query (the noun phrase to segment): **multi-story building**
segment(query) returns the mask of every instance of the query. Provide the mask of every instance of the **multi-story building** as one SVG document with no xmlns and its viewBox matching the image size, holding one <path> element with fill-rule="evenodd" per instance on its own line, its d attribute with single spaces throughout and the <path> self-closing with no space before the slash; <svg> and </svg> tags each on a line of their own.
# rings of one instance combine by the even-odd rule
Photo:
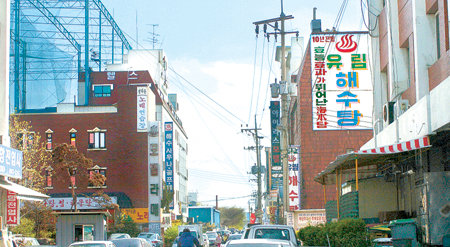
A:
<svg viewBox="0 0 450 247">
<path fill-rule="evenodd" d="M 85 106 L 83 77 L 80 78 L 78 103 L 60 103 L 56 107 L 39 110 L 29 110 L 19 115 L 21 119 L 30 121 L 35 131 L 46 137 L 47 146 L 50 150 L 60 143 L 69 143 L 76 146 L 78 150 L 93 160 L 96 165 L 93 170 L 106 176 L 107 180 L 102 189 L 118 203 L 120 208 L 137 209 L 136 218 L 144 230 L 147 226 L 159 232 L 160 214 L 160 203 L 163 187 L 162 181 L 172 180 L 174 196 L 171 212 L 174 216 L 183 214 L 187 217 L 186 174 L 187 137 L 180 120 L 176 114 L 177 101 L 166 93 L 167 85 L 165 74 L 166 62 L 162 51 L 157 51 L 134 51 L 127 55 L 123 65 L 109 65 L 108 71 L 91 73 L 91 87 L 89 91 L 89 104 Z M 167 124 L 173 125 L 173 171 L 167 176 L 164 154 L 164 144 L 167 138 L 163 128 Z M 48 184 L 48 192 L 54 200 L 54 209 L 66 209 L 62 206 L 58 208 L 58 202 L 70 197 L 67 185 L 60 184 L 55 180 Z M 130 63 L 136 57 L 143 57 L 147 60 L 145 68 L 130 68 Z M 98 188 L 77 188 L 78 193 L 89 193 Z M 153 58 L 154 54 L 159 55 L 158 59 Z M 154 223 L 149 225 L 145 222 Z"/>
<path fill-rule="evenodd" d="M 448 198 L 450 194 L 448 183 L 450 176 L 450 166 L 448 160 L 450 115 L 449 104 L 450 80 L 449 13 L 448 1 L 444 0 L 421 1 L 417 0 L 376 0 L 369 4 L 369 21 L 371 52 L 369 59 L 372 66 L 373 94 L 373 138 L 360 147 L 360 151 L 353 154 L 341 155 L 316 177 L 316 181 L 323 184 L 335 184 L 343 201 L 358 213 L 352 217 L 359 217 L 372 222 L 385 222 L 398 218 L 414 218 L 423 243 L 429 245 L 442 245 L 446 237 L 448 242 L 450 220 L 448 212 Z M 353 202 L 344 198 L 352 197 Z M 345 207 L 340 214 L 345 213 Z"/>
</svg>

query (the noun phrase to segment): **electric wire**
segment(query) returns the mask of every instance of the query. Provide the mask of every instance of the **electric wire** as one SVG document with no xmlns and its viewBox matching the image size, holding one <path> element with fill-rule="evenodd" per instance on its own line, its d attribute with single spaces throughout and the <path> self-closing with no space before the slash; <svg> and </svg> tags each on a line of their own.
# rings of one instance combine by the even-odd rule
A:
<svg viewBox="0 0 450 247">
<path fill-rule="evenodd" d="M 255 116 L 258 111 L 258 106 L 259 102 L 260 92 L 262 82 L 262 78 L 264 63 L 264 59 L 265 43 L 266 43 L 265 39 L 263 39 L 263 43 L 261 59 L 261 66 L 260 70 L 259 83 L 257 93 L 256 103 L 255 108 Z"/>
<path fill-rule="evenodd" d="M 255 45 L 254 59 L 253 70 L 252 86 L 251 95 L 250 104 L 248 120 L 247 122 L 250 122 L 251 117 L 252 113 L 252 108 L 254 93 L 255 76 L 256 70 L 256 64 L 257 54 L 258 40 L 258 36 L 256 36 L 255 39 L 256 40 Z"/>
</svg>

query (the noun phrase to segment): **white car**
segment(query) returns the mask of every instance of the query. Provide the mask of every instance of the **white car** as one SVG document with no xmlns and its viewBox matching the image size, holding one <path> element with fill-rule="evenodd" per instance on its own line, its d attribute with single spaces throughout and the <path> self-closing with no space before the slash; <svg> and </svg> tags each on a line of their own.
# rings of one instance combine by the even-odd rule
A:
<svg viewBox="0 0 450 247">
<path fill-rule="evenodd" d="M 290 241 L 284 240 L 268 239 L 240 239 L 236 240 L 232 240 L 227 243 L 226 247 L 298 247 L 295 245 Z"/>
<path fill-rule="evenodd" d="M 81 242 L 76 242 L 69 245 L 69 247 L 116 247 L 114 243 L 110 241 L 83 241 Z"/>
<path fill-rule="evenodd" d="M 124 233 L 114 233 L 110 235 L 109 240 L 119 239 L 130 238 L 132 237 L 128 234 Z"/>
</svg>

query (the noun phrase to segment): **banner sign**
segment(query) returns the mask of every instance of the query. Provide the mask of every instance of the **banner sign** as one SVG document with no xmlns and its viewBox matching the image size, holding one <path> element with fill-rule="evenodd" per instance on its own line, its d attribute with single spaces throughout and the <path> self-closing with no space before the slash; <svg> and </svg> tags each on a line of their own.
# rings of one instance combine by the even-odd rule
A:
<svg viewBox="0 0 450 247">
<path fill-rule="evenodd" d="M 174 160 L 173 153 L 173 122 L 165 122 L 164 124 L 165 136 L 165 181 L 167 186 L 170 191 L 173 191 L 173 158 Z"/>
<path fill-rule="evenodd" d="M 0 175 L 6 176 L 9 177 L 21 179 L 22 177 L 22 165 L 23 155 L 22 151 L 21 151 L 1 145 L 0 146 Z"/>
<path fill-rule="evenodd" d="M 123 208 L 125 209 L 121 209 L 121 213 L 124 215 L 128 216 L 136 223 L 149 223 L 149 209 L 147 208 Z"/>
<path fill-rule="evenodd" d="M 104 203 L 104 198 L 100 197 L 86 198 L 88 197 L 77 197 L 77 209 L 104 209 L 107 203 Z M 44 201 L 44 205 L 49 207 L 53 210 L 68 210 L 73 209 L 72 204 L 73 206 L 73 198 L 71 197 L 66 197 L 62 198 L 50 198 Z M 110 197 L 111 199 L 111 203 L 117 204 L 117 197 Z"/>
<path fill-rule="evenodd" d="M 19 218 L 19 202 L 17 198 L 17 194 L 15 192 L 7 190 L 6 213 L 6 224 L 9 225 L 18 225 L 20 221 Z"/>
<path fill-rule="evenodd" d="M 160 144 L 161 130 L 161 125 L 159 121 L 149 122 L 148 143 L 148 189 L 149 193 L 148 197 L 149 201 L 147 212 L 149 215 L 147 220 L 151 222 L 161 222 L 160 208 L 160 204 L 162 196 L 162 184 L 161 180 L 162 174 L 162 156 L 161 152 L 162 148 L 162 144 Z"/>
<path fill-rule="evenodd" d="M 149 89 L 146 87 L 137 87 L 137 130 L 138 132 L 147 131 L 148 119 L 147 115 L 148 107 L 147 90 Z"/>
<path fill-rule="evenodd" d="M 294 211 L 300 209 L 300 179 L 301 179 L 299 171 L 300 158 L 299 153 L 299 147 L 291 146 L 288 150 L 288 156 L 289 178 L 288 193 L 289 201 L 289 211 Z"/>
<path fill-rule="evenodd" d="M 353 130 L 372 129 L 372 112 L 373 98 L 371 74 L 370 68 L 368 64 L 368 33 L 343 33 L 331 34 L 315 34 L 311 35 L 311 56 L 313 123 L 313 130 Z"/>
<path fill-rule="evenodd" d="M 271 152 L 272 156 L 271 177 L 271 189 L 273 190 L 279 188 L 281 194 L 283 190 L 281 189 L 283 185 L 283 173 L 281 159 L 280 137 L 280 132 L 277 128 L 278 125 L 280 125 L 280 101 L 270 101 L 270 110 L 271 132 L 271 148 L 272 148 Z"/>
<path fill-rule="evenodd" d="M 326 214 L 325 209 L 316 209 L 318 210 L 312 209 L 314 210 L 300 210 L 297 214 L 296 212 L 297 220 L 297 227 L 299 228 L 303 228 L 309 226 L 315 226 L 321 224 L 325 224 L 326 222 Z"/>
</svg>

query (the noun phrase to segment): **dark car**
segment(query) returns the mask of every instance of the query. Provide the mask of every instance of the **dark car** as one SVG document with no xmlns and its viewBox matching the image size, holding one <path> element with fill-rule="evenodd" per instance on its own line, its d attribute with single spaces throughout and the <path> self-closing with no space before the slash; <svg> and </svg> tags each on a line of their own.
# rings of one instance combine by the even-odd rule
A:
<svg viewBox="0 0 450 247">
<path fill-rule="evenodd" d="M 152 244 L 151 244 L 144 239 L 140 238 L 125 238 L 121 239 L 117 239 L 111 240 L 115 245 L 117 247 L 152 247 Z"/>
</svg>

